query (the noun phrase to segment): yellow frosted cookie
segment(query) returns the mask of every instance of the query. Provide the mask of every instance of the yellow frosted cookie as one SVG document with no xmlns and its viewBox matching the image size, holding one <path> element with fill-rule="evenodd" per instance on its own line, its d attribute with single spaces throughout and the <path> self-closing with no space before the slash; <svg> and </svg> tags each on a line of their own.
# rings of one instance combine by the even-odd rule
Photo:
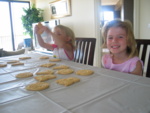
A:
<svg viewBox="0 0 150 113">
<path fill-rule="evenodd" d="M 57 74 L 60 74 L 65 75 L 70 74 L 74 72 L 74 70 L 69 68 L 70 69 L 61 69 L 57 71 Z"/>
<path fill-rule="evenodd" d="M 49 57 L 47 56 L 41 56 L 40 59 L 49 59 Z"/>
<path fill-rule="evenodd" d="M 24 63 L 19 62 L 11 64 L 12 66 L 23 65 L 24 65 Z"/>
<path fill-rule="evenodd" d="M 56 83 L 61 84 L 59 85 L 69 86 L 75 83 L 80 81 L 80 79 L 75 77 L 70 77 L 68 78 L 56 80 Z"/>
<path fill-rule="evenodd" d="M 36 75 L 43 75 L 47 74 L 51 74 L 55 73 L 51 70 L 46 70 L 38 72 L 37 71 Z"/>
<path fill-rule="evenodd" d="M 7 62 L 8 64 L 15 63 L 19 62 L 19 60 L 12 60 Z"/>
<path fill-rule="evenodd" d="M 56 66 L 52 68 L 54 69 L 68 69 L 70 67 L 65 65 L 59 65 L 61 66 Z"/>
<path fill-rule="evenodd" d="M 6 64 L 0 64 L 0 67 L 6 67 L 8 65 Z"/>
<path fill-rule="evenodd" d="M 81 75 L 86 76 L 91 75 L 95 72 L 91 70 L 80 70 L 76 71 L 77 76 L 78 75 Z"/>
<path fill-rule="evenodd" d="M 19 59 L 21 60 L 30 59 L 32 58 L 30 57 L 20 57 Z"/>
<path fill-rule="evenodd" d="M 20 73 L 15 76 L 18 78 L 25 78 L 33 76 L 34 75 L 30 72 L 23 72 L 25 73 Z"/>
<path fill-rule="evenodd" d="M 40 65 L 40 67 L 50 67 L 56 65 L 55 63 L 48 63 Z"/>
<path fill-rule="evenodd" d="M 43 90 L 49 88 L 50 84 L 49 86 L 49 83 L 43 82 L 35 82 L 37 83 L 33 83 L 26 86 L 26 89 L 30 91 L 38 91 Z"/>
<path fill-rule="evenodd" d="M 36 80 L 41 82 L 46 81 L 50 79 L 52 79 L 56 78 L 56 76 L 51 74 L 46 74 L 48 75 L 39 75 L 34 77 Z"/>
<path fill-rule="evenodd" d="M 48 61 L 55 62 L 61 61 L 61 59 L 55 58 L 53 59 L 51 59 Z"/>
</svg>

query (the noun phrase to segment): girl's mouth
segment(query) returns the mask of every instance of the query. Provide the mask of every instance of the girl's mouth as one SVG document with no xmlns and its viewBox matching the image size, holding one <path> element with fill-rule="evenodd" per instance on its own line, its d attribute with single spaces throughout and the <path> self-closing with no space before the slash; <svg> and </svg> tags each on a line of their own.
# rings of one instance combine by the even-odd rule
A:
<svg viewBox="0 0 150 113">
<path fill-rule="evenodd" d="M 116 49 L 120 47 L 121 46 L 111 46 L 111 48 Z"/>
</svg>

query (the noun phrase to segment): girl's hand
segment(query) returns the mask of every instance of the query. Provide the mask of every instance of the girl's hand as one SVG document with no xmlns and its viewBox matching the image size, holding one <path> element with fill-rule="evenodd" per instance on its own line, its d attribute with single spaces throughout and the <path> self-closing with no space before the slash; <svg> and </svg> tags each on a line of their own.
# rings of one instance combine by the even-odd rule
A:
<svg viewBox="0 0 150 113">
<path fill-rule="evenodd" d="M 34 29 L 35 33 L 40 35 L 41 34 L 44 32 L 45 28 L 41 23 L 38 23 L 38 25 L 36 25 Z"/>
</svg>

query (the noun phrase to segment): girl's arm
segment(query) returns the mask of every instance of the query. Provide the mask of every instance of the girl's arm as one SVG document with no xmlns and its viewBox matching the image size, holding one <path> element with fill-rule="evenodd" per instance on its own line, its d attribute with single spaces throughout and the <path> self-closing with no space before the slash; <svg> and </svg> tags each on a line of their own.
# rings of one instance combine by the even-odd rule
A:
<svg viewBox="0 0 150 113">
<path fill-rule="evenodd" d="M 142 65 L 140 61 L 137 61 L 136 66 L 136 68 L 134 69 L 135 70 L 130 73 L 133 74 L 137 75 L 142 76 L 143 68 L 142 70 Z"/>
<path fill-rule="evenodd" d="M 53 46 L 52 48 L 51 44 L 47 43 L 45 43 L 41 36 L 41 34 L 45 31 L 43 30 L 48 29 L 44 26 L 42 26 L 36 25 L 34 30 L 35 32 L 40 46 L 49 50 L 53 50 Z"/>
</svg>

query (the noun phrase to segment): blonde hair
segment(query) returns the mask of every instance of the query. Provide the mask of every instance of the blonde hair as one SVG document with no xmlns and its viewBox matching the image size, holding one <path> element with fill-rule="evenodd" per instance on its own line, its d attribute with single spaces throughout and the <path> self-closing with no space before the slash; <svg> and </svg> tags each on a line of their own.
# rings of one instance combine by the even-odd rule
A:
<svg viewBox="0 0 150 113">
<path fill-rule="evenodd" d="M 125 30 L 127 34 L 127 53 L 129 56 L 131 58 L 135 56 L 138 56 L 138 52 L 136 46 L 136 42 L 134 37 L 132 25 L 130 21 L 128 20 L 122 21 L 118 19 L 114 20 L 113 20 L 105 24 L 102 29 L 103 44 L 103 47 L 106 47 L 107 34 L 109 29 L 113 27 L 119 27 Z"/>
<path fill-rule="evenodd" d="M 75 48 L 75 36 L 73 31 L 68 27 L 62 25 L 59 25 L 55 26 L 55 28 L 59 28 L 63 31 L 64 31 L 67 37 L 68 35 L 71 39 L 71 41 L 70 42 L 73 47 L 74 50 Z"/>
</svg>

